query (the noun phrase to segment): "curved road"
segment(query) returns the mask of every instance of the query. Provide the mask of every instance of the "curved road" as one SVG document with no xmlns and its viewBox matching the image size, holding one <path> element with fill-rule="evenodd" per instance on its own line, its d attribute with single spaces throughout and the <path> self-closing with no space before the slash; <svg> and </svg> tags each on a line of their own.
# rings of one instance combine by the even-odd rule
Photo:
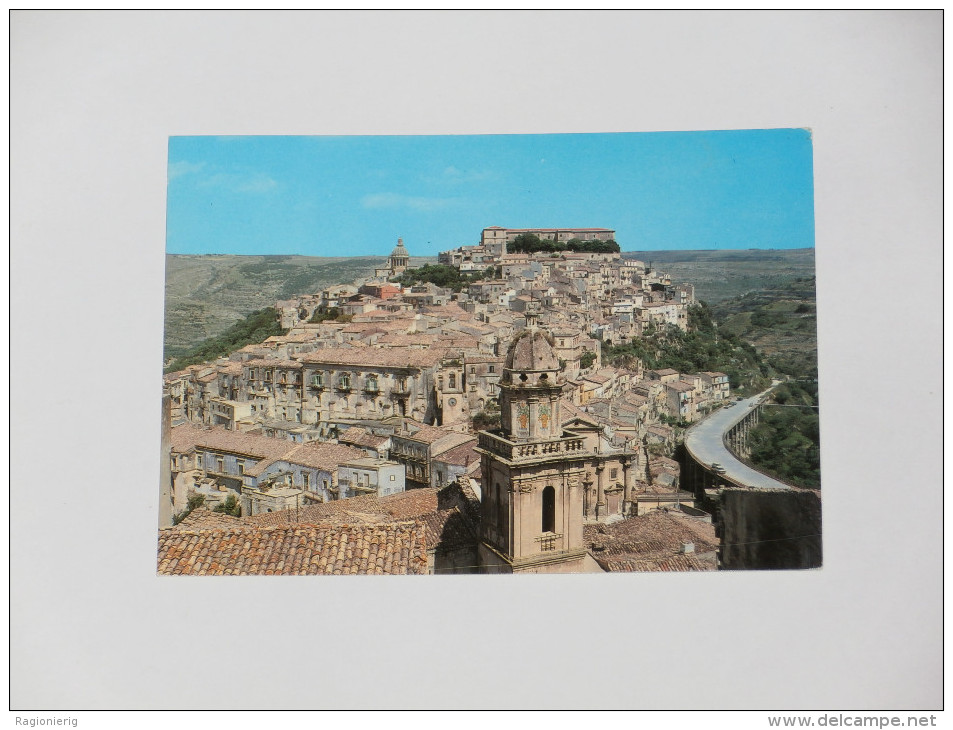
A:
<svg viewBox="0 0 953 730">
<path fill-rule="evenodd" d="M 686 448 L 695 459 L 706 467 L 716 461 L 726 470 L 721 476 L 742 485 L 767 489 L 779 489 L 790 490 L 791 487 L 753 469 L 737 459 L 724 444 L 724 434 L 753 410 L 770 390 L 761 393 L 743 400 L 730 407 L 722 407 L 688 430 L 685 441 Z"/>
</svg>

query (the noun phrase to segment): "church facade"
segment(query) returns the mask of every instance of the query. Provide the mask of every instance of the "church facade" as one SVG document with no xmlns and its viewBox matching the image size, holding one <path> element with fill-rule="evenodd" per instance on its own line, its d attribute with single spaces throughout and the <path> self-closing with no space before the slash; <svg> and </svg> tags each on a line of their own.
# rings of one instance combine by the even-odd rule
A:
<svg viewBox="0 0 953 730">
<path fill-rule="evenodd" d="M 608 492 L 618 493 L 615 506 L 621 513 L 627 508 L 638 455 L 622 452 L 603 453 L 598 432 L 585 433 L 587 424 L 579 422 L 580 430 L 564 429 L 559 400 L 565 385 L 551 335 L 536 326 L 536 313 L 529 312 L 526 329 L 518 333 L 508 348 L 500 384 L 501 430 L 479 432 L 482 479 L 481 541 L 478 549 L 482 571 L 494 573 L 567 573 L 599 570 L 587 552 L 583 537 L 583 524 L 610 516 Z M 606 485 L 604 478 L 608 464 L 616 472 L 617 482 Z"/>
</svg>

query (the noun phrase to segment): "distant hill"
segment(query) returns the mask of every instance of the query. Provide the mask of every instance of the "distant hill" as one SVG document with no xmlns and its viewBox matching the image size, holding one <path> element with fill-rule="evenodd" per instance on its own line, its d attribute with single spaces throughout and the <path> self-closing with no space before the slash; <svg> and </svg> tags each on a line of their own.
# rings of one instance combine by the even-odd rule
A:
<svg viewBox="0 0 953 730">
<path fill-rule="evenodd" d="M 623 258 L 641 260 L 667 273 L 677 282 L 694 283 L 696 297 L 713 305 L 724 300 L 751 292 L 782 286 L 798 278 L 813 277 L 815 273 L 814 248 L 800 249 L 696 250 L 629 251 L 622 254 Z"/>
<path fill-rule="evenodd" d="M 713 315 L 721 331 L 739 336 L 757 349 L 777 368 L 789 375 L 816 375 L 817 359 L 817 325 L 815 276 L 797 278 L 779 285 L 768 287 L 720 302 L 712 306 Z"/>
<path fill-rule="evenodd" d="M 166 258 L 165 359 L 178 356 L 206 339 L 218 336 L 251 313 L 274 305 L 277 300 L 318 291 L 334 284 L 347 283 L 373 274 L 373 270 L 386 262 L 386 257 L 346 257 L 195 255 L 168 254 Z M 783 287 L 796 279 L 814 277 L 814 249 L 791 250 L 741 250 L 624 252 L 623 257 L 649 262 L 672 276 L 675 281 L 694 283 L 697 297 L 713 305 L 744 294 Z M 412 257 L 410 264 L 414 267 L 436 262 L 436 257 Z"/>
<path fill-rule="evenodd" d="M 206 339 L 216 337 L 251 313 L 274 305 L 277 300 L 315 292 L 335 284 L 351 282 L 356 279 L 373 275 L 374 269 L 386 263 L 386 257 L 345 257 L 198 255 L 168 254 L 166 258 L 165 359 L 177 356 Z M 411 266 L 418 266 L 436 261 L 434 257 L 412 257 Z"/>
</svg>

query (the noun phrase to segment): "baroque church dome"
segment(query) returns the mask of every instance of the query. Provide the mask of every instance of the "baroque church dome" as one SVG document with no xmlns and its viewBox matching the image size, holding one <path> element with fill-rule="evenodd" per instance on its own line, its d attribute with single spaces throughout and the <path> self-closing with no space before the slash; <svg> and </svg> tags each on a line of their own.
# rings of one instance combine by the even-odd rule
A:
<svg viewBox="0 0 953 730">
<path fill-rule="evenodd" d="M 504 363 L 504 369 L 516 371 L 559 371 L 559 362 L 554 350 L 555 341 L 552 336 L 542 330 L 536 329 L 527 329 L 518 333 L 509 345 Z"/>
<path fill-rule="evenodd" d="M 397 245 L 391 252 L 390 257 L 409 257 L 409 252 L 404 246 L 403 242 L 400 238 Z"/>
</svg>

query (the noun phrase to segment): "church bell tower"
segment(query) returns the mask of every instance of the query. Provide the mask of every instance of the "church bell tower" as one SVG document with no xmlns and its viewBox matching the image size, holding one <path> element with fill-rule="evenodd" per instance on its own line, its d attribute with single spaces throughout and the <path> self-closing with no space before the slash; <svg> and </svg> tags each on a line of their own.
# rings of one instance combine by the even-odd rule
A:
<svg viewBox="0 0 953 730">
<path fill-rule="evenodd" d="M 515 336 L 507 351 L 500 383 L 501 430 L 479 432 L 479 449 L 482 461 L 482 539 L 480 547 L 481 565 L 486 572 L 583 572 L 586 554 L 583 544 L 583 493 L 582 478 L 587 451 L 582 438 L 561 429 L 560 400 L 564 384 L 552 336 L 538 327 L 536 311 L 530 310 L 527 314 L 527 327 Z"/>
</svg>

